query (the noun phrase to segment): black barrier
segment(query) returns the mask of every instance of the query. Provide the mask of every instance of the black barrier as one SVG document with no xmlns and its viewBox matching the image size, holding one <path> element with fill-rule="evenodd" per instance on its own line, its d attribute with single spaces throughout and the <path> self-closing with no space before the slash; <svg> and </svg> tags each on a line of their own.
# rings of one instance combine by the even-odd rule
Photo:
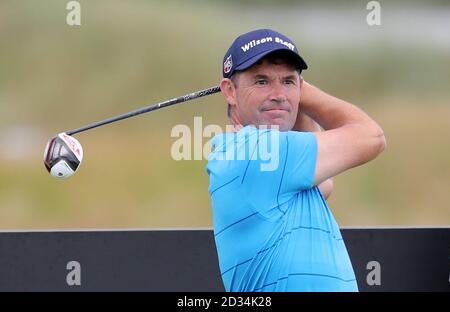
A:
<svg viewBox="0 0 450 312">
<path fill-rule="evenodd" d="M 0 291 L 199 291 L 203 292 L 223 291 L 212 230 L 197 230 L 100 231 L 26 232 L 0 232 Z M 348 249 L 357 277 L 358 285 L 361 291 L 450 291 L 450 228 L 409 228 L 407 229 L 343 229 L 342 233 Z"/>
</svg>

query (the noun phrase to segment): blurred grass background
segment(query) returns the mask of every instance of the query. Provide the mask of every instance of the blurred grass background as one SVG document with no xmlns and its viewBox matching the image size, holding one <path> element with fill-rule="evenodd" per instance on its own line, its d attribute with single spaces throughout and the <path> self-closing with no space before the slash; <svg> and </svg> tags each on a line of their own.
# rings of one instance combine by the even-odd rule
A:
<svg viewBox="0 0 450 312">
<path fill-rule="evenodd" d="M 388 142 L 386 151 L 373 162 L 335 177 L 335 190 L 328 202 L 341 226 L 403 225 L 450 225 L 450 205 L 446 196 L 450 186 L 450 9 L 447 1 L 410 1 L 407 6 L 399 1 L 381 1 L 382 25 L 369 27 L 366 23 L 366 2 L 348 0 L 341 3 L 306 1 L 173 1 L 113 0 L 81 1 L 81 26 L 67 26 L 66 21 L 66 1 L 21 1 L 1 0 L 0 9 L 0 229 L 162 227 L 211 227 L 211 212 L 205 161 L 174 161 L 169 150 L 176 139 L 169 135 L 176 124 L 193 125 L 194 116 L 203 116 L 203 124 L 226 125 L 226 106 L 220 94 L 197 100 L 76 135 L 85 150 L 84 162 L 75 177 L 62 181 L 51 178 L 43 166 L 42 157 L 47 139 L 57 133 L 216 84 L 220 79 L 223 54 L 237 35 L 253 29 L 269 27 L 284 33 L 295 41 L 311 68 L 304 72 L 305 79 L 332 94 L 362 107 L 382 125 Z"/>
</svg>

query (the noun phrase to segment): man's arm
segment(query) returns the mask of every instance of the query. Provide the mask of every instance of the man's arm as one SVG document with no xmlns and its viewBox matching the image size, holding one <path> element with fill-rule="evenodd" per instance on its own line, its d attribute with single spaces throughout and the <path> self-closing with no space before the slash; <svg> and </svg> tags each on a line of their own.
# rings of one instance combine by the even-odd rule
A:
<svg viewBox="0 0 450 312">
<path fill-rule="evenodd" d="M 321 127 L 315 121 L 299 110 L 296 122 L 294 126 L 293 130 L 297 131 L 310 132 L 315 132 L 322 131 Z M 325 199 L 328 199 L 332 192 L 334 187 L 334 181 L 330 178 L 317 185 Z"/>
<path fill-rule="evenodd" d="M 319 132 L 315 132 L 317 138 L 318 148 L 318 154 L 316 164 L 314 180 L 314 184 L 317 185 L 330 178 L 346 170 L 363 164 L 375 158 L 380 152 L 384 150 L 386 142 L 383 131 L 379 125 L 363 111 L 356 106 L 327 94 L 319 89 L 304 81 L 301 87 L 301 95 L 299 109 L 319 124 L 325 131 Z"/>
</svg>

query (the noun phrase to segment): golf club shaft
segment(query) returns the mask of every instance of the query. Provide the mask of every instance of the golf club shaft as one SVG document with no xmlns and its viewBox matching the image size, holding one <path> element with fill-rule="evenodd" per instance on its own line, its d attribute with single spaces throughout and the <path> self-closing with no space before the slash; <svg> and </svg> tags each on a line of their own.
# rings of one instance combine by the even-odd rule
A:
<svg viewBox="0 0 450 312">
<path fill-rule="evenodd" d="M 159 109 L 165 107 L 176 104 L 188 101 L 194 99 L 213 94 L 219 92 L 220 90 L 219 86 L 209 88 L 191 93 L 159 103 L 147 106 L 118 116 L 107 119 L 76 129 L 64 132 L 68 135 L 72 135 L 107 124 L 111 123 L 128 118 Z"/>
</svg>

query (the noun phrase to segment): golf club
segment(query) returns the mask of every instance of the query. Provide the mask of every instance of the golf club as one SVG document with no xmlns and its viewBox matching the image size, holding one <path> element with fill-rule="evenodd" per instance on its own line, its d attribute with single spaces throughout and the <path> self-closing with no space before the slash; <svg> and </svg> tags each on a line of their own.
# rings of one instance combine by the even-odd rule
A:
<svg viewBox="0 0 450 312">
<path fill-rule="evenodd" d="M 108 124 L 145 113 L 176 104 L 213 94 L 220 91 L 219 86 L 215 86 L 168 100 L 155 104 L 150 105 L 121 115 L 100 121 L 72 130 L 60 133 L 56 136 L 51 138 L 48 142 L 44 152 L 44 164 L 50 174 L 55 177 L 60 178 L 67 178 L 74 174 L 80 166 L 82 160 L 83 154 L 82 146 L 72 135 L 104 125 Z"/>
</svg>

